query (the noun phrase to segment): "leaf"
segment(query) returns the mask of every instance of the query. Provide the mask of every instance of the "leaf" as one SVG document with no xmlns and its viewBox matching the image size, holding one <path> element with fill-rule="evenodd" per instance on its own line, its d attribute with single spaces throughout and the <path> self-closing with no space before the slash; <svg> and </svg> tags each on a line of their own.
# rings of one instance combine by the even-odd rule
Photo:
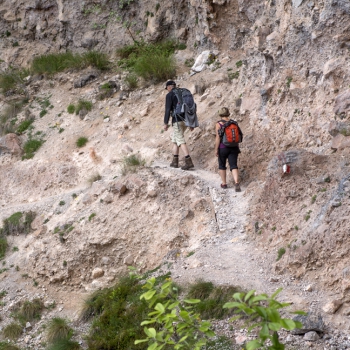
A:
<svg viewBox="0 0 350 350">
<path fill-rule="evenodd" d="M 140 299 L 141 297 L 141 299 L 144 298 L 145 300 L 149 300 L 156 294 L 156 290 L 149 290 L 149 291 L 141 295 Z"/>
<path fill-rule="evenodd" d="M 261 344 L 258 340 L 254 340 L 249 342 L 246 344 L 246 349 L 248 350 L 252 350 L 257 349 L 263 346 L 263 344 Z"/>
<path fill-rule="evenodd" d="M 156 350 L 158 346 L 158 344 L 156 343 L 154 343 L 148 347 L 147 350 Z"/>
<path fill-rule="evenodd" d="M 255 296 L 251 299 L 251 303 L 252 302 L 256 303 L 255 302 L 267 300 L 269 298 L 264 294 L 260 294 L 256 296 Z"/>
<path fill-rule="evenodd" d="M 239 302 L 228 302 L 224 304 L 223 307 L 224 308 L 233 308 L 237 307 L 241 305 Z"/>
<path fill-rule="evenodd" d="M 144 330 L 147 336 L 151 338 L 155 338 L 156 336 L 156 330 L 153 328 L 149 328 L 145 327 Z"/>
<path fill-rule="evenodd" d="M 267 312 L 269 320 L 275 323 L 280 322 L 281 318 L 279 312 L 275 309 L 267 309 Z"/>
<path fill-rule="evenodd" d="M 267 313 L 264 307 L 258 306 L 257 308 L 256 306 L 256 311 L 259 315 L 265 319 L 267 318 Z"/>
<path fill-rule="evenodd" d="M 283 327 L 284 328 L 288 330 L 292 330 L 296 328 L 296 324 L 293 320 L 289 319 L 281 319 L 281 324 Z"/>
<path fill-rule="evenodd" d="M 303 315 L 307 315 L 307 313 L 303 311 L 299 310 L 295 311 L 290 313 L 294 314 Z"/>
<path fill-rule="evenodd" d="M 136 344 L 134 345 L 141 343 L 146 342 L 150 339 L 144 339 L 140 340 L 135 340 L 134 344 Z"/>
<path fill-rule="evenodd" d="M 166 312 L 165 311 L 165 309 L 163 305 L 164 304 L 159 303 L 157 303 L 155 307 L 155 311 L 156 310 L 162 313 Z"/>
<path fill-rule="evenodd" d="M 191 304 L 196 304 L 201 302 L 201 300 L 197 299 L 184 299 L 184 302 Z"/>
<path fill-rule="evenodd" d="M 277 291 L 271 295 L 271 299 L 275 299 L 275 298 L 282 290 L 282 288 L 278 288 L 280 289 L 277 289 Z"/>
<path fill-rule="evenodd" d="M 169 305 L 168 306 L 167 308 L 170 310 L 174 309 L 175 308 L 179 305 L 179 301 L 177 301 Z"/>
<path fill-rule="evenodd" d="M 185 336 L 181 338 L 178 342 L 180 343 L 187 339 L 188 337 L 188 335 L 185 335 Z"/>
<path fill-rule="evenodd" d="M 248 292 L 244 298 L 244 300 L 245 302 L 250 299 L 250 298 L 253 294 L 254 296 L 255 290 L 252 290 Z"/>
<path fill-rule="evenodd" d="M 267 324 L 264 324 L 261 329 L 259 333 L 259 337 L 263 340 L 266 340 L 269 336 L 270 335 L 269 330 Z"/>
<path fill-rule="evenodd" d="M 281 327 L 280 323 L 268 323 L 268 325 L 269 329 L 275 331 L 279 331 Z"/>
<path fill-rule="evenodd" d="M 157 321 L 154 320 L 145 320 L 147 321 L 143 321 L 141 324 L 141 326 L 154 323 L 155 322 Z"/>
</svg>

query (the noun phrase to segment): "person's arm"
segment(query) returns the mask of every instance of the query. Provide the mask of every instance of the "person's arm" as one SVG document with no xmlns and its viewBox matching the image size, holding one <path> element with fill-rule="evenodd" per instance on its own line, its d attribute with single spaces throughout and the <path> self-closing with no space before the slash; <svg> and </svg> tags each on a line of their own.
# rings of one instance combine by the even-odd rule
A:
<svg viewBox="0 0 350 350">
<path fill-rule="evenodd" d="M 169 92 L 166 96 L 165 110 L 164 119 L 164 130 L 166 131 L 168 129 L 168 125 L 170 117 L 170 113 L 172 108 L 172 94 L 170 93 Z"/>
<path fill-rule="evenodd" d="M 216 132 L 215 147 L 215 155 L 218 156 L 218 151 L 220 143 L 220 137 L 218 131 L 220 128 L 220 124 L 218 123 L 216 123 L 216 128 L 215 126 Z"/>
</svg>

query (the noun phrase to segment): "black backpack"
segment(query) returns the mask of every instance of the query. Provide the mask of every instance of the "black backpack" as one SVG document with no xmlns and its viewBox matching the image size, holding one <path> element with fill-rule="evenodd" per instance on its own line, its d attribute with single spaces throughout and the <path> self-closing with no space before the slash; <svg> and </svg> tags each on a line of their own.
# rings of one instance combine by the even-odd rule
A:
<svg viewBox="0 0 350 350">
<path fill-rule="evenodd" d="M 174 88 L 172 90 L 177 98 L 178 101 L 174 111 L 175 118 L 180 117 L 180 119 L 185 121 L 186 126 L 191 127 L 199 127 L 196 111 L 196 104 L 193 97 L 192 93 L 188 89 L 184 88 Z"/>
</svg>

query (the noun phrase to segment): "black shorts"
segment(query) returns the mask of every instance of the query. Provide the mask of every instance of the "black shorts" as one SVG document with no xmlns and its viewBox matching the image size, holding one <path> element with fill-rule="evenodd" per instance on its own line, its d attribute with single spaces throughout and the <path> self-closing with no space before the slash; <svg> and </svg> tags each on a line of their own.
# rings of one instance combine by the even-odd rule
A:
<svg viewBox="0 0 350 350">
<path fill-rule="evenodd" d="M 240 153 L 239 147 L 227 147 L 225 148 L 219 148 L 218 151 L 218 155 L 219 169 L 221 170 L 225 170 L 227 169 L 226 164 L 227 159 L 228 159 L 230 167 L 230 172 L 234 169 L 238 169 L 237 162 L 239 153 Z"/>
</svg>

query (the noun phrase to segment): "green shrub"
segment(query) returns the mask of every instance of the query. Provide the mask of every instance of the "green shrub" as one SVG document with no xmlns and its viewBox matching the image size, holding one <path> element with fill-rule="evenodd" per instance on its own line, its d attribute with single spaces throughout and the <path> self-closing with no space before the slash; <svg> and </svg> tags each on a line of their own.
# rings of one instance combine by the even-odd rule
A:
<svg viewBox="0 0 350 350">
<path fill-rule="evenodd" d="M 84 147 L 88 141 L 89 140 L 85 137 L 80 137 L 76 142 L 77 147 Z"/>
<path fill-rule="evenodd" d="M 200 280 L 195 283 L 190 285 L 187 295 L 188 298 L 201 299 L 205 299 L 209 297 L 214 288 L 214 284 L 211 282 L 206 282 L 202 280 Z"/>
<path fill-rule="evenodd" d="M 135 73 L 129 73 L 125 78 L 125 82 L 129 90 L 133 90 L 137 88 L 138 84 L 138 79 Z"/>
<path fill-rule="evenodd" d="M 24 106 L 28 101 L 27 99 L 22 99 L 20 100 L 14 101 L 7 104 L 5 108 L 3 110 L 1 115 L 0 116 L 0 136 L 8 133 L 12 133 L 16 131 L 15 130 L 14 126 L 17 120 L 17 114 L 21 112 Z"/>
<path fill-rule="evenodd" d="M 31 224 L 35 218 L 37 213 L 29 211 L 31 212 L 26 212 L 24 213 L 20 212 L 16 212 L 6 219 L 3 220 L 3 227 L 0 232 L 1 233 L 6 236 L 6 235 L 17 234 L 23 234 L 21 233 L 27 234 L 30 232 L 31 228 Z"/>
<path fill-rule="evenodd" d="M 5 256 L 8 245 L 7 240 L 8 239 L 4 236 L 0 235 L 0 260 L 4 258 Z"/>
<path fill-rule="evenodd" d="M 82 69 L 91 66 L 101 70 L 104 70 L 108 68 L 109 64 L 106 54 L 94 51 L 90 51 L 83 54 L 74 54 L 70 52 L 63 53 L 42 55 L 38 57 L 34 58 L 32 63 L 31 68 L 34 73 L 43 74 L 45 73 L 50 74 L 54 74 L 63 71 L 67 69 Z"/>
<path fill-rule="evenodd" d="M 73 334 L 73 330 L 71 328 L 68 324 L 67 320 L 64 319 L 59 317 L 53 317 L 49 322 L 47 328 L 47 340 L 51 343 L 61 339 L 68 339 Z"/>
<path fill-rule="evenodd" d="M 31 124 L 33 123 L 34 119 L 28 119 L 30 120 L 25 120 L 22 122 L 21 123 L 18 127 L 16 131 L 16 133 L 21 134 L 28 129 Z"/>
<path fill-rule="evenodd" d="M 21 349 L 14 345 L 10 343 L 6 342 L 0 342 L 0 350 L 21 350 Z"/>
<path fill-rule="evenodd" d="M 91 101 L 89 101 L 81 99 L 80 101 L 79 99 L 77 106 L 76 105 L 75 112 L 77 116 L 81 110 L 84 111 L 91 111 L 93 105 Z"/>
<path fill-rule="evenodd" d="M 291 83 L 293 79 L 292 77 L 287 77 L 287 81 L 286 84 L 289 89 L 291 84 Z"/>
<path fill-rule="evenodd" d="M 60 201 L 59 204 L 60 206 L 64 206 L 66 204 L 65 201 Z"/>
<path fill-rule="evenodd" d="M 70 340 L 71 339 L 59 339 L 55 341 L 46 349 L 49 350 L 80 350 L 81 348 L 81 347 L 78 342 Z"/>
<path fill-rule="evenodd" d="M 110 63 L 109 63 L 107 55 L 103 53 L 96 51 L 90 51 L 83 54 L 83 58 L 84 60 L 85 66 L 91 66 L 96 68 L 100 70 L 107 70 L 109 67 Z"/>
<path fill-rule="evenodd" d="M 276 261 L 280 260 L 285 253 L 286 251 L 287 250 L 283 247 L 279 249 L 277 255 L 278 255 Z"/>
<path fill-rule="evenodd" d="M 231 80 L 238 79 L 239 75 L 239 71 L 235 71 L 237 72 L 232 72 L 228 73 L 228 78 Z"/>
<path fill-rule="evenodd" d="M 94 317 L 89 334 L 87 337 L 87 345 L 90 350 L 107 349 L 144 349 L 144 347 L 134 345 L 134 341 L 143 335 L 143 328 L 140 324 L 143 319 L 146 315 L 147 306 L 144 300 L 139 300 L 142 293 L 142 287 L 138 280 L 131 276 L 121 278 L 115 286 L 104 290 L 95 292 L 84 304 L 84 308 L 81 315 L 81 319 L 88 320 Z"/>
<path fill-rule="evenodd" d="M 317 196 L 315 195 L 313 196 L 312 196 L 311 200 L 311 204 L 315 203 L 315 202 L 317 198 Z"/>
<path fill-rule="evenodd" d="M 44 309 L 44 305 L 42 301 L 40 299 L 36 298 L 31 301 L 24 301 L 17 312 L 14 313 L 14 317 L 19 320 L 22 324 L 25 324 L 26 322 L 30 322 L 36 319 L 40 319 L 42 310 Z"/>
<path fill-rule="evenodd" d="M 144 166 L 146 163 L 147 162 L 138 155 L 133 154 L 129 156 L 128 156 L 123 159 L 122 170 L 122 174 L 124 175 L 130 172 L 134 173 L 135 172 L 136 172 L 138 167 L 140 166 Z"/>
<path fill-rule="evenodd" d="M 24 82 L 24 78 L 29 75 L 29 71 L 24 69 L 22 70 L 11 68 L 3 72 L 2 70 L 0 73 L 0 88 L 2 93 L 5 94 L 18 93 L 27 94 L 26 92 L 26 88 Z"/>
<path fill-rule="evenodd" d="M 175 76 L 176 72 L 176 68 L 174 58 L 161 53 L 157 53 L 151 54 L 148 53 L 143 55 L 139 56 L 134 66 L 134 72 L 139 76 L 148 81 L 156 83 L 163 81 L 170 77 Z"/>
<path fill-rule="evenodd" d="M 137 75 L 149 81 L 154 82 L 163 81 L 176 74 L 176 69 L 175 62 L 173 58 L 173 54 L 178 46 L 174 40 L 168 40 L 159 43 L 151 44 L 152 43 L 139 42 L 124 47 L 117 50 L 117 54 L 121 59 L 118 64 L 123 68 L 133 71 Z"/>
<path fill-rule="evenodd" d="M 89 218 L 88 216 L 88 221 L 91 221 L 96 215 L 96 213 L 91 213 L 93 214 L 90 214 Z"/>
<path fill-rule="evenodd" d="M 42 109 L 44 110 L 41 110 L 39 114 L 40 118 L 41 118 L 47 114 L 47 110 L 46 109 Z"/>
<path fill-rule="evenodd" d="M 243 63 L 242 62 L 241 60 L 236 62 L 236 67 L 239 68 L 241 67 Z"/>
<path fill-rule="evenodd" d="M 30 159 L 34 157 L 36 151 L 42 146 L 45 141 L 41 139 L 36 139 L 30 138 L 30 139 L 26 141 L 23 147 L 23 151 L 24 153 L 22 157 L 22 160 L 26 159 Z"/>
<path fill-rule="evenodd" d="M 67 111 L 69 114 L 73 114 L 75 111 L 75 105 L 73 104 L 69 104 L 67 108 Z"/>
<path fill-rule="evenodd" d="M 4 328 L 2 332 L 3 337 L 11 340 L 15 340 L 20 337 L 23 331 L 23 326 L 22 326 L 19 324 L 14 322 L 12 323 L 11 323 L 5 327 Z"/>
</svg>

